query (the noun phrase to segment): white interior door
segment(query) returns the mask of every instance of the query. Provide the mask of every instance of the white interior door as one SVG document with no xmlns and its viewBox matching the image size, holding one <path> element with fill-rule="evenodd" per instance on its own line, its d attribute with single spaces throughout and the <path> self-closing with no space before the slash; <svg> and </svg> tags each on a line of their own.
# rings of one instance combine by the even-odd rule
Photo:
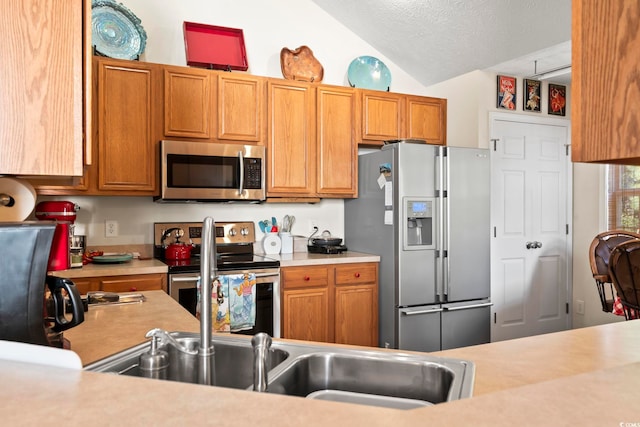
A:
<svg viewBox="0 0 640 427">
<path fill-rule="evenodd" d="M 536 118 L 528 116 L 495 113 L 491 115 L 492 148 L 491 153 L 491 217 L 494 233 L 491 245 L 492 333 L 492 341 L 496 341 L 564 330 L 570 328 L 569 304 L 570 220 L 571 202 L 569 182 L 570 161 L 567 147 L 569 142 L 569 122 L 565 120 Z"/>
</svg>

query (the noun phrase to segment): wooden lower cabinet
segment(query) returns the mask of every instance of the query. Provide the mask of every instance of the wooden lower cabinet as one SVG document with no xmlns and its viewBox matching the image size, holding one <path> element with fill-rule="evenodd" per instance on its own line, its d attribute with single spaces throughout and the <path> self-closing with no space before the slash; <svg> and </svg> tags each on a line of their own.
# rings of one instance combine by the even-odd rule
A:
<svg viewBox="0 0 640 427">
<path fill-rule="evenodd" d="M 285 267 L 281 269 L 281 276 L 283 293 L 282 314 L 282 338 L 295 339 L 367 346 L 378 346 L 378 263 L 350 263 L 348 264 L 330 264 L 318 266 Z"/>
<path fill-rule="evenodd" d="M 117 292 L 133 292 L 155 290 L 166 290 L 166 274 L 158 273 L 152 274 L 133 275 L 115 276 L 92 277 L 84 278 L 73 278 L 71 279 L 78 289 L 79 293 L 83 295 L 92 291 Z"/>
</svg>

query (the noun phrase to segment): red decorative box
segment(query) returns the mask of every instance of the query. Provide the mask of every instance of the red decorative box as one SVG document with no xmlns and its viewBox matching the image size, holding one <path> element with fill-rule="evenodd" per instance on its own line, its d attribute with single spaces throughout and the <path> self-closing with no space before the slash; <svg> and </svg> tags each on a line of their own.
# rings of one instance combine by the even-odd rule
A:
<svg viewBox="0 0 640 427">
<path fill-rule="evenodd" d="M 236 29 L 188 22 L 184 22 L 184 33 L 187 65 L 215 69 L 247 71 L 248 67 L 243 32 L 241 29 Z"/>
</svg>

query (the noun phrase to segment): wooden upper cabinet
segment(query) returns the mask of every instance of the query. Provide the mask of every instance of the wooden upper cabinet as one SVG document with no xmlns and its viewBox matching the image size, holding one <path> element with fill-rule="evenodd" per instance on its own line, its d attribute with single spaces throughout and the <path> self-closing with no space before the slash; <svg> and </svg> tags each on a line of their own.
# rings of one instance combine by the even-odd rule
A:
<svg viewBox="0 0 640 427">
<path fill-rule="evenodd" d="M 370 144 L 381 145 L 385 140 L 398 139 L 403 136 L 405 98 L 402 95 L 393 93 L 378 91 L 361 90 L 362 104 L 362 140 Z"/>
<path fill-rule="evenodd" d="M 34 175 L 79 176 L 83 175 L 83 72 L 87 70 L 83 66 L 83 13 L 90 14 L 90 5 L 87 1 L 71 0 L 22 0 L 3 3 L 0 19 L 0 32 L 3 42 L 0 46 L 0 55 L 2 62 L 0 69 L 0 174 Z"/>
<path fill-rule="evenodd" d="M 447 103 L 446 99 L 412 96 L 407 96 L 407 111 L 406 118 L 407 122 L 405 138 L 426 140 L 429 144 L 446 145 L 446 122 L 447 124 L 446 111 Z"/>
<path fill-rule="evenodd" d="M 263 143 L 265 138 L 265 124 L 264 91 L 265 79 L 259 77 L 235 75 L 230 73 L 218 73 L 217 78 L 217 108 L 216 137 L 220 140 L 236 141 L 243 143 Z"/>
<path fill-rule="evenodd" d="M 317 195 L 321 197 L 357 197 L 357 169 L 358 161 L 357 144 L 359 140 L 360 121 L 357 112 L 358 97 L 354 89 L 325 86 L 317 88 L 317 109 L 316 113 L 317 125 L 317 153 L 316 157 L 317 179 Z"/>
<path fill-rule="evenodd" d="M 285 197 L 308 196 L 315 193 L 316 177 L 315 157 L 316 153 L 315 136 L 315 92 L 313 87 L 307 84 L 272 80 L 267 82 L 268 122 L 267 177 L 267 197 Z"/>
<path fill-rule="evenodd" d="M 170 137 L 180 137 L 209 139 L 211 135 L 212 94 L 211 83 L 212 77 L 210 72 L 206 70 L 193 69 L 181 67 L 165 67 L 164 74 L 164 135 Z"/>
<path fill-rule="evenodd" d="M 362 104 L 361 108 L 362 122 L 362 133 L 361 144 L 377 146 L 382 145 L 385 140 L 406 139 L 421 139 L 433 144 L 446 145 L 446 115 L 447 103 L 445 99 L 366 90 L 361 90 Z"/>
<path fill-rule="evenodd" d="M 129 191 L 134 194 L 153 195 L 157 188 L 158 173 L 157 160 L 157 146 L 160 139 L 159 122 L 161 118 L 161 104 L 153 101 L 161 98 L 160 91 L 161 84 L 160 69 L 157 65 L 139 62 L 98 59 L 97 64 L 97 156 L 97 190 L 103 194 L 109 194 L 108 191 Z"/>
<path fill-rule="evenodd" d="M 571 138 L 572 158 L 573 162 L 596 162 L 633 164 L 640 165 L 640 85 L 638 77 L 640 73 L 640 40 L 638 29 L 640 22 L 640 3 L 636 1 L 611 0 L 602 2 L 579 0 L 572 0 L 572 89 L 571 112 L 572 134 Z"/>
</svg>

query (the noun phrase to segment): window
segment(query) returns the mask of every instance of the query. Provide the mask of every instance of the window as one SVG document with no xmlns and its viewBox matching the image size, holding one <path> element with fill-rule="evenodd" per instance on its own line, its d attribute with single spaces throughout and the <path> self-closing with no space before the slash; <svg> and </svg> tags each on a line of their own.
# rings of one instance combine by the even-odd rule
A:
<svg viewBox="0 0 640 427">
<path fill-rule="evenodd" d="M 618 229 L 636 232 L 640 232 L 640 166 L 618 165 L 608 165 L 607 175 L 608 174 L 607 198 L 608 202 L 608 224 L 610 230 Z"/>
</svg>

